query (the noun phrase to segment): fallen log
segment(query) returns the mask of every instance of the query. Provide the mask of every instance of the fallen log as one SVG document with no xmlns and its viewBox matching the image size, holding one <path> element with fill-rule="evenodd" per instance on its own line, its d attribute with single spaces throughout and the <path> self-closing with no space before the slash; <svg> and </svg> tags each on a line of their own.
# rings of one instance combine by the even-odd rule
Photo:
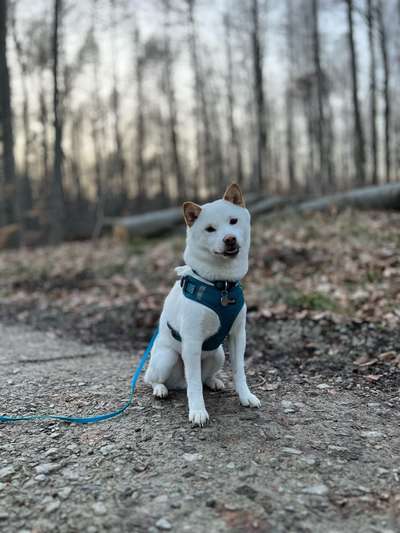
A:
<svg viewBox="0 0 400 533">
<path fill-rule="evenodd" d="M 338 193 L 307 201 L 298 205 L 295 209 L 303 213 L 307 212 L 328 210 L 333 208 L 339 210 L 348 207 L 352 207 L 362 209 L 387 209 L 400 210 L 400 183 L 394 183 L 378 186 L 374 186 L 356 189 L 342 193 Z"/>
<path fill-rule="evenodd" d="M 143 214 L 113 219 L 107 218 L 105 221 L 105 225 L 111 226 L 113 230 L 113 235 L 117 240 L 126 241 L 135 237 L 145 237 L 159 235 L 169 231 L 176 226 L 183 223 L 182 207 L 176 207 Z M 259 195 L 252 193 L 246 197 L 249 210 L 253 216 L 263 213 L 266 213 L 278 208 L 286 207 L 291 204 L 294 200 L 289 198 L 277 197 L 259 199 Z"/>
<path fill-rule="evenodd" d="M 296 204 L 301 200 L 297 197 L 281 197 L 276 197 L 264 198 L 257 201 L 253 204 L 248 207 L 250 212 L 253 217 L 258 215 L 265 214 L 269 213 L 277 209 L 285 208 L 289 207 L 294 204 Z"/>
</svg>

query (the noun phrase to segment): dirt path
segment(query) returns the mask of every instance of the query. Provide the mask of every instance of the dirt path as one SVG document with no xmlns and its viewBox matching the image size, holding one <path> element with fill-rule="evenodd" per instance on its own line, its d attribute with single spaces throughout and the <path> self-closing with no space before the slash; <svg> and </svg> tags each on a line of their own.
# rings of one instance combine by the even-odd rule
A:
<svg viewBox="0 0 400 533">
<path fill-rule="evenodd" d="M 194 429 L 188 424 L 184 394 L 174 394 L 168 401 L 158 402 L 140 383 L 134 407 L 119 419 L 92 426 L 78 426 L 47 422 L 0 426 L 0 530 L 6 532 L 133 532 L 170 530 L 180 532 L 280 532 L 341 533 L 398 532 L 400 527 L 399 473 L 400 469 L 400 421 L 398 392 L 366 388 L 358 384 L 350 385 L 338 375 L 281 373 L 278 365 L 267 367 L 264 380 L 254 370 L 249 378 L 264 404 L 256 411 L 240 407 L 229 382 L 229 368 L 226 377 L 229 387 L 225 393 L 205 393 L 212 424 L 203 429 Z M 126 398 L 133 363 L 129 354 L 58 338 L 52 334 L 0 325 L 0 385 L 3 413 L 54 411 L 81 414 L 113 409 Z"/>
</svg>

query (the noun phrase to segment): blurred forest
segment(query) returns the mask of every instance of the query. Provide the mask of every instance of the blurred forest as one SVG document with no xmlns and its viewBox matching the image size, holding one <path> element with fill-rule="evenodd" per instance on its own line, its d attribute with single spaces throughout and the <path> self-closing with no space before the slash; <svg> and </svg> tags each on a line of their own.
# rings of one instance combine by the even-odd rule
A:
<svg viewBox="0 0 400 533">
<path fill-rule="evenodd" d="M 320 195 L 335 191 L 394 181 L 400 178 L 400 68 L 400 0 L 285 0 L 281 2 L 262 0 L 165 0 L 0 0 L 0 248 L 9 245 L 51 243 L 99 235 L 107 217 L 139 213 L 174 205 L 187 198 L 202 200 L 220 193 L 230 181 L 237 181 L 245 191 L 255 193 L 260 197 L 276 195 Z"/>
</svg>

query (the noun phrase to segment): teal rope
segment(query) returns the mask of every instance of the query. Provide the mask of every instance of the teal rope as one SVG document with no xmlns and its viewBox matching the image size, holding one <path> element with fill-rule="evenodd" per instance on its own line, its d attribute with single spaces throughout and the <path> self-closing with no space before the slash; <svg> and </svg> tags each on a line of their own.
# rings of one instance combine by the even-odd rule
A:
<svg viewBox="0 0 400 533">
<path fill-rule="evenodd" d="M 112 412 L 101 415 L 86 417 L 78 417 L 59 415 L 39 415 L 17 416 L 0 416 L 0 421 L 5 423 L 21 421 L 44 420 L 57 420 L 79 424 L 86 424 L 95 423 L 117 417 L 127 410 L 132 403 L 137 381 L 149 356 L 158 333 L 158 328 L 157 328 L 145 350 L 141 358 L 130 383 L 130 393 L 127 402 L 120 408 Z"/>
</svg>

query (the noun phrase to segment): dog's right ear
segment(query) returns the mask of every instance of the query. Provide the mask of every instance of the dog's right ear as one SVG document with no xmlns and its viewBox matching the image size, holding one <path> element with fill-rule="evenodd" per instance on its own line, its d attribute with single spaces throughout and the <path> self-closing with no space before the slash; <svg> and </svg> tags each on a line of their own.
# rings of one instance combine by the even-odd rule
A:
<svg viewBox="0 0 400 533">
<path fill-rule="evenodd" d="M 183 205 L 183 209 L 185 221 L 187 225 L 187 226 L 191 227 L 194 223 L 198 217 L 201 211 L 201 207 L 198 205 L 192 202 L 185 202 Z"/>
</svg>

